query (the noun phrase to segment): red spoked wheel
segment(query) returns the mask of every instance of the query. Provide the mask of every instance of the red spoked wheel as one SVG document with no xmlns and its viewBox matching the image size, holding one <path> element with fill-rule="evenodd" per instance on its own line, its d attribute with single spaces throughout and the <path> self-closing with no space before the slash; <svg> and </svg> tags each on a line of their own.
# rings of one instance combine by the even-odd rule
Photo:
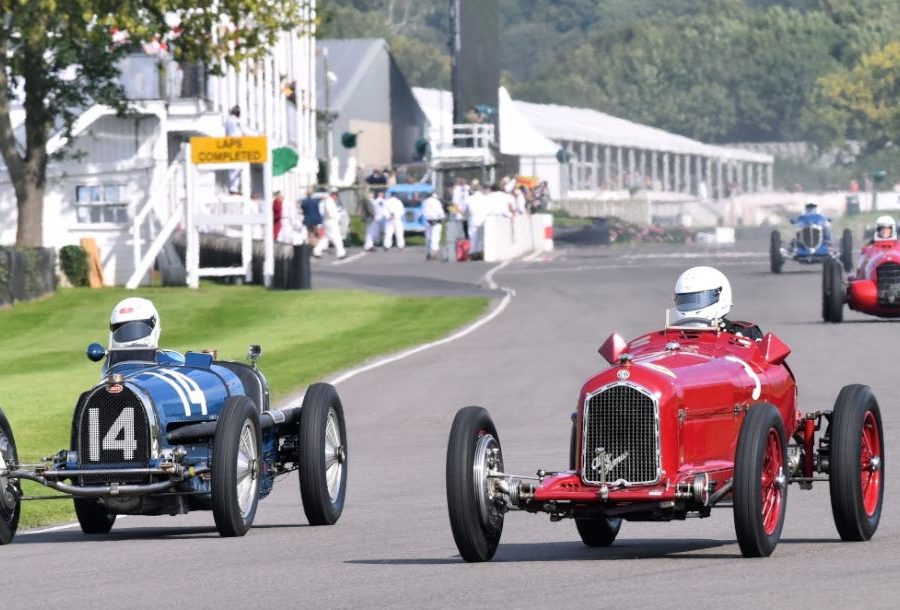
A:
<svg viewBox="0 0 900 610">
<path fill-rule="evenodd" d="M 747 557 L 766 557 L 772 553 L 779 542 L 783 525 L 787 497 L 786 448 L 783 423 L 779 411 L 772 405 L 765 402 L 752 406 L 743 423 L 739 436 L 735 459 L 733 496 L 735 530 L 742 554 Z"/>
<path fill-rule="evenodd" d="M 779 525 L 783 511 L 785 480 L 783 474 L 784 465 L 783 458 L 783 449 L 780 435 L 774 428 L 770 428 L 768 432 L 762 468 L 761 487 L 761 509 L 763 529 L 767 535 L 771 536 Z"/>
<path fill-rule="evenodd" d="M 836 400 L 828 433 L 830 437 L 830 487 L 833 515 L 840 537 L 846 541 L 864 541 L 870 539 L 876 530 L 880 519 L 884 490 L 884 448 L 882 424 L 880 410 L 871 388 L 861 385 L 847 385 L 841 391 Z"/>
</svg>

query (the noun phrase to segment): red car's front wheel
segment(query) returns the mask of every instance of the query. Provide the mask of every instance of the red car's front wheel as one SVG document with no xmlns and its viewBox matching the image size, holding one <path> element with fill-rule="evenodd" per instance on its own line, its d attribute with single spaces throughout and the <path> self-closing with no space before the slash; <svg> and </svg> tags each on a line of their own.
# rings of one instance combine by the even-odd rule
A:
<svg viewBox="0 0 900 610">
<path fill-rule="evenodd" d="M 772 404 L 762 403 L 751 408 L 741 428 L 736 452 L 733 495 L 734 503 L 734 519 L 737 538 L 743 555 L 747 557 L 765 557 L 772 553 L 780 539 L 785 512 L 787 493 L 786 451 L 783 422 L 777 409 Z"/>
<path fill-rule="evenodd" d="M 884 448 L 882 424 L 879 407 L 872 391 L 868 386 L 855 384 L 843 387 L 836 400 L 829 429 L 831 453 L 830 472 L 830 491 L 834 522 L 843 541 L 862 541 L 870 539 L 876 531 L 880 518 L 884 489 Z"/>
</svg>

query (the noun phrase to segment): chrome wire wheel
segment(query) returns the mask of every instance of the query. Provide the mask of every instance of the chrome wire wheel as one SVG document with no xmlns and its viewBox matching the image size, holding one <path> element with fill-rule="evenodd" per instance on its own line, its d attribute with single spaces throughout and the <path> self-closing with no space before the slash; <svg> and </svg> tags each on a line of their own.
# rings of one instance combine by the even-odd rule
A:
<svg viewBox="0 0 900 610">
<path fill-rule="evenodd" d="M 488 475 L 490 471 L 495 470 L 503 471 L 503 461 L 498 442 L 493 435 L 487 432 L 483 432 L 476 442 L 473 464 L 473 486 L 479 512 L 479 516 L 483 524 L 489 527 L 497 525 L 498 520 L 502 522 L 503 515 L 493 503 L 493 482 Z"/>
<path fill-rule="evenodd" d="M 325 476 L 327 489 L 331 502 L 336 502 L 340 494 L 344 468 L 343 467 L 346 455 L 342 442 L 338 417 L 334 408 L 329 408 L 325 431 Z"/>
<path fill-rule="evenodd" d="M 242 517 L 246 518 L 254 506 L 254 500 L 257 495 L 257 490 L 259 483 L 259 458 L 256 443 L 256 435 L 253 423 L 249 420 L 245 420 L 242 427 L 238 449 L 236 456 L 236 489 L 239 509 Z"/>
</svg>

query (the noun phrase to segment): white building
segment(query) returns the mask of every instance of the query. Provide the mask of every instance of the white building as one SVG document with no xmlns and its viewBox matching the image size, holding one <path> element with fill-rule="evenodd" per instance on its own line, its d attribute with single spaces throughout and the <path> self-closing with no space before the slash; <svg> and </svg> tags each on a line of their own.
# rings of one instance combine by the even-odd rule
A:
<svg viewBox="0 0 900 610">
<path fill-rule="evenodd" d="M 499 92 L 499 153 L 519 158 L 519 172 L 547 181 L 553 197 L 590 198 L 609 191 L 626 191 L 630 187 L 647 188 L 676 196 L 721 198 L 731 191 L 750 192 L 771 191 L 774 156 L 739 148 L 712 145 L 590 109 L 514 101 L 502 86 Z M 413 88 L 414 93 L 430 123 L 429 139 L 434 149 L 454 143 L 452 92 L 433 89 Z M 568 160 L 560 164 L 558 155 Z"/>
<path fill-rule="evenodd" d="M 293 170 L 272 180 L 274 188 L 284 191 L 287 202 L 295 201 L 306 187 L 315 183 L 318 162 L 316 157 L 315 0 L 300 0 L 305 26 L 283 34 L 264 59 L 243 61 L 238 69 L 225 67 L 223 76 L 209 76 L 198 66 L 176 64 L 161 56 L 131 55 L 122 63 L 122 82 L 135 111 L 134 117 L 120 118 L 109 108 L 97 105 L 83 111 L 73 129 L 73 140 L 65 150 L 78 154 L 49 164 L 44 208 L 43 245 L 56 248 L 93 238 L 99 249 L 106 285 L 123 285 L 134 272 L 135 260 L 185 201 L 182 144 L 194 135 L 223 136 L 228 110 L 239 105 L 244 134 L 268 135 L 270 149 L 286 146 L 296 150 L 300 160 Z M 0 244 L 14 244 L 18 217 L 14 190 L 0 159 Z M 212 196 L 225 192 L 227 177 L 211 174 L 207 184 L 201 185 Z M 24 112 L 19 106 L 11 114 L 14 130 L 21 141 L 24 135 Z M 47 147 L 50 154 L 63 150 L 67 143 L 59 134 L 52 137 Z M 254 190 L 260 176 L 251 181 Z"/>
</svg>

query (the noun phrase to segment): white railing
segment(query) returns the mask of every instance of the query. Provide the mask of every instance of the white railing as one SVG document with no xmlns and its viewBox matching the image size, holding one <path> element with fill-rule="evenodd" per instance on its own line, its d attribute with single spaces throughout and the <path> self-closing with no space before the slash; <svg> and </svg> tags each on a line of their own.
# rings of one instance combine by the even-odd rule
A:
<svg viewBox="0 0 900 610">
<path fill-rule="evenodd" d="M 152 183 L 148 198 L 132 220 L 132 230 L 134 271 L 126 284 L 126 288 L 131 289 L 137 288 L 151 268 L 155 260 L 165 243 L 183 219 L 183 197 L 179 191 L 184 169 L 184 157 L 183 150 L 169 166 L 163 175 Z M 150 246 L 147 251 L 142 253 L 145 228 Z"/>
</svg>

